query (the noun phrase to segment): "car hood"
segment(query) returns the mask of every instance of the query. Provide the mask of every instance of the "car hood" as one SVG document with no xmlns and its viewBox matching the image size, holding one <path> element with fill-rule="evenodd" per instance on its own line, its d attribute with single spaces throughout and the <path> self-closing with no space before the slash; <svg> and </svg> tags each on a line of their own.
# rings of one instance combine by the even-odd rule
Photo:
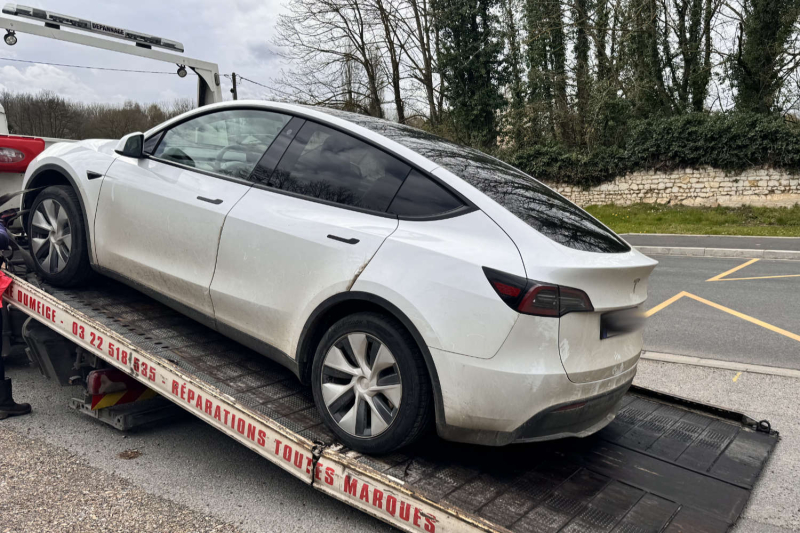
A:
<svg viewBox="0 0 800 533">
<path fill-rule="evenodd" d="M 69 152 L 78 151 L 83 151 L 87 150 L 102 153 L 113 156 L 115 155 L 114 150 L 119 140 L 103 139 L 89 139 L 71 142 L 64 141 L 55 143 L 48 147 L 41 155 L 46 156 L 59 156 Z"/>
</svg>

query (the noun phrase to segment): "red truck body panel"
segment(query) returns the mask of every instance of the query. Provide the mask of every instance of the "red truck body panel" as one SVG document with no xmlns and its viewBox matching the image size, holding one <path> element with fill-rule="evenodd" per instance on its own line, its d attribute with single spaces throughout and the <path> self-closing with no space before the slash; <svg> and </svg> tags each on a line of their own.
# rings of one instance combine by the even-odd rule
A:
<svg viewBox="0 0 800 533">
<path fill-rule="evenodd" d="M 20 161 L 11 163 L 5 163 L 0 160 L 0 173 L 24 173 L 31 161 L 43 151 L 45 147 L 45 143 L 43 139 L 39 138 L 0 135 L 0 148 L 9 148 L 20 151 L 24 154 L 24 158 Z"/>
</svg>

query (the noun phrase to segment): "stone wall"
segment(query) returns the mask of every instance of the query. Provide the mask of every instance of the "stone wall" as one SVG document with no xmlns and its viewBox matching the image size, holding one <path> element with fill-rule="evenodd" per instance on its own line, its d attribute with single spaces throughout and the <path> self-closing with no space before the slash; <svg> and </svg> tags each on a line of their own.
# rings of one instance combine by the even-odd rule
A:
<svg viewBox="0 0 800 533">
<path fill-rule="evenodd" d="M 780 170 L 770 169 L 754 169 L 735 175 L 711 168 L 701 168 L 667 172 L 645 171 L 632 173 L 589 189 L 561 184 L 549 184 L 556 190 L 579 205 L 610 204 L 626 205 L 636 203 L 679 204 L 697 206 L 739 206 L 743 205 L 766 206 L 791 206 L 800 202 L 800 175 L 792 175 Z"/>
</svg>

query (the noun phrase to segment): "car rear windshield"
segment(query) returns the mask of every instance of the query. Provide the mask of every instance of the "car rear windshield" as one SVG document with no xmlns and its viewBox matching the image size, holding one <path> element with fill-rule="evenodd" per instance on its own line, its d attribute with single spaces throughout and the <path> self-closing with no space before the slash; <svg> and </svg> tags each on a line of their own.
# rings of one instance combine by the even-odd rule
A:
<svg viewBox="0 0 800 533">
<path fill-rule="evenodd" d="M 567 247 L 584 251 L 608 253 L 620 253 L 630 251 L 630 247 L 605 226 L 562 196 L 523 172 L 475 149 L 459 145 L 418 129 L 369 116 L 329 109 L 315 108 L 368 129 L 386 137 L 416 152 L 458 176 L 506 208 L 510 212 L 547 237 Z"/>
</svg>

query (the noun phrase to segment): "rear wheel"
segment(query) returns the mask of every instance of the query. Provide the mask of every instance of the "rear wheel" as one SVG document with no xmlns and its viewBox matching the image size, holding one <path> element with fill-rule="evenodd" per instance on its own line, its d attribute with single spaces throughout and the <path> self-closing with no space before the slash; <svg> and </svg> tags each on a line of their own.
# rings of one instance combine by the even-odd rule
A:
<svg viewBox="0 0 800 533">
<path fill-rule="evenodd" d="M 347 447 L 365 453 L 387 453 L 409 444 L 421 436 L 429 426 L 432 418 L 430 382 L 424 362 L 415 342 L 401 324 L 385 316 L 375 313 L 359 313 L 344 318 L 334 324 L 322 338 L 315 356 L 312 371 L 312 386 L 315 402 L 326 423 Z"/>
<path fill-rule="evenodd" d="M 60 287 L 73 286 L 85 281 L 92 272 L 89 261 L 84 220 L 77 195 L 71 187 L 59 185 L 48 187 L 37 196 L 31 208 L 28 218 L 28 232 L 30 243 L 30 251 L 36 272 L 47 282 Z"/>
</svg>

